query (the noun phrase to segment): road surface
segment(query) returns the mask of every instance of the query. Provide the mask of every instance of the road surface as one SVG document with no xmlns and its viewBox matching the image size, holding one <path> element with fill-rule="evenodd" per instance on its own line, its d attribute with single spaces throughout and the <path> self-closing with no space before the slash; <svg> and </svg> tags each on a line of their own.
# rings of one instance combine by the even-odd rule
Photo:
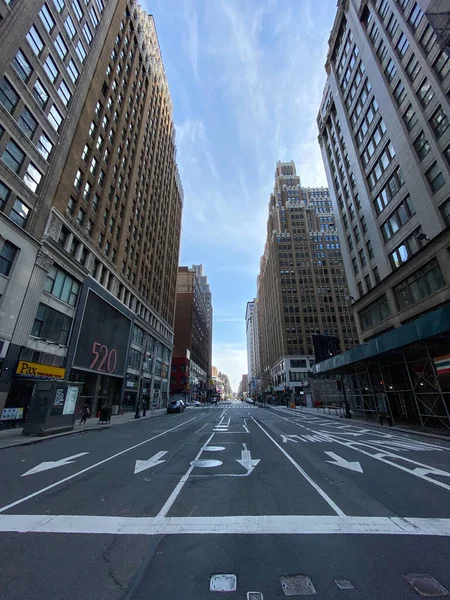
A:
<svg viewBox="0 0 450 600">
<path fill-rule="evenodd" d="M 163 415 L 153 419 L 0 451 L 0 599 L 42 600 L 49 598 L 69 600 L 205 600 L 225 597 L 238 600 L 270 600 L 308 595 L 329 600 L 412 600 L 426 593 L 444 594 L 450 587 L 450 443 L 330 418 L 297 409 L 263 408 L 235 402 L 202 408 L 190 408 L 180 415 Z"/>
</svg>

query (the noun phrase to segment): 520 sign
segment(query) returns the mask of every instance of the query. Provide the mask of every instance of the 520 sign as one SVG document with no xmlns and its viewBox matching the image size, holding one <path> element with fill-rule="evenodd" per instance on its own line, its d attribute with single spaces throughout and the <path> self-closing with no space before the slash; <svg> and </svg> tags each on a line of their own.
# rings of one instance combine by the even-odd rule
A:
<svg viewBox="0 0 450 600">
<path fill-rule="evenodd" d="M 115 349 L 110 349 L 105 345 L 94 341 L 92 348 L 92 354 L 94 357 L 89 367 L 90 369 L 102 372 L 106 372 L 112 374 L 116 368 L 117 360 L 117 353 Z"/>
</svg>

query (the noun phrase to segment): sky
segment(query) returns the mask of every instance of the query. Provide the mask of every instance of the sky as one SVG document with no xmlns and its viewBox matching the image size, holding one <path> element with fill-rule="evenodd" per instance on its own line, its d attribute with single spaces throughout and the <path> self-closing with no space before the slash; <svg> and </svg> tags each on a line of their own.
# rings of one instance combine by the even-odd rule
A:
<svg viewBox="0 0 450 600">
<path fill-rule="evenodd" d="M 214 322 L 213 331 L 213 364 L 229 376 L 232 387 L 236 392 L 242 374 L 247 372 L 245 321 L 246 302 L 255 298 L 260 257 L 264 249 L 269 196 L 273 189 L 276 162 L 294 160 L 303 186 L 327 186 L 317 135 L 316 119 L 326 78 L 324 66 L 328 40 L 336 10 L 336 0 L 157 0 L 141 0 L 143 7 L 154 17 L 173 104 L 173 117 L 176 127 L 177 160 L 184 189 L 184 200 L 180 265 L 203 264 L 213 295 Z"/>
</svg>

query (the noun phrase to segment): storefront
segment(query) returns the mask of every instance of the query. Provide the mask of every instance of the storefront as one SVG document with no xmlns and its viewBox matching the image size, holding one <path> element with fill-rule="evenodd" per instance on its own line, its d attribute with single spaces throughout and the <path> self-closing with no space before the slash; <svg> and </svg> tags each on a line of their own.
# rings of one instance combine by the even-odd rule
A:
<svg viewBox="0 0 450 600">
<path fill-rule="evenodd" d="M 65 372 L 64 368 L 29 361 L 19 360 L 15 372 L 5 406 L 0 416 L 0 420 L 3 427 L 8 427 L 16 425 L 24 420 L 28 411 L 36 382 L 45 379 L 64 379 Z"/>
<path fill-rule="evenodd" d="M 92 415 L 96 415 L 102 406 L 113 406 L 113 414 L 121 410 L 121 401 L 124 384 L 132 320 L 132 313 L 93 280 L 88 280 L 85 284 L 79 304 L 68 354 L 67 365 L 71 364 L 70 373 L 70 380 L 84 383 L 81 395 L 82 401 L 89 405 Z"/>
</svg>

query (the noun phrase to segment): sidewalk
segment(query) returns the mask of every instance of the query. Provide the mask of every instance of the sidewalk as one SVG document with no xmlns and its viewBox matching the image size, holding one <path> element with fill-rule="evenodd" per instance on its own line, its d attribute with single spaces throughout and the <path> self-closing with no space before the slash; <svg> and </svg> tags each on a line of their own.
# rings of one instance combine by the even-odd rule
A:
<svg viewBox="0 0 450 600">
<path fill-rule="evenodd" d="M 338 414 L 328 414 L 327 409 L 319 408 L 313 408 L 300 406 L 295 409 L 291 409 L 284 406 L 279 406 L 290 413 L 300 415 L 304 413 L 342 421 L 344 421 L 348 424 L 354 423 L 358 425 L 363 425 L 368 427 L 372 427 L 380 429 L 405 433 L 442 440 L 450 442 L 450 432 L 440 431 L 437 434 L 435 429 L 420 429 L 416 426 L 412 426 L 405 425 L 399 426 L 395 425 L 390 427 L 387 425 L 381 425 L 374 421 L 366 420 L 363 418 L 358 416 L 354 416 L 350 419 L 346 419 Z M 266 405 L 268 407 L 276 408 L 276 406 Z"/>
<path fill-rule="evenodd" d="M 111 422 L 107 424 L 100 424 L 98 418 L 94 417 L 89 418 L 85 425 L 79 425 L 78 417 L 74 429 L 70 431 L 42 436 L 22 436 L 22 427 L 18 428 L 10 429 L 0 431 L 0 450 L 12 447 L 38 443 L 54 438 L 86 432 L 100 430 L 132 422 L 134 423 L 154 417 L 156 417 L 166 413 L 166 407 L 159 409 L 155 409 L 151 414 L 149 410 L 144 418 L 142 415 L 140 419 L 134 419 L 135 412 L 128 412 L 123 415 L 116 415 L 111 417 Z"/>
</svg>

